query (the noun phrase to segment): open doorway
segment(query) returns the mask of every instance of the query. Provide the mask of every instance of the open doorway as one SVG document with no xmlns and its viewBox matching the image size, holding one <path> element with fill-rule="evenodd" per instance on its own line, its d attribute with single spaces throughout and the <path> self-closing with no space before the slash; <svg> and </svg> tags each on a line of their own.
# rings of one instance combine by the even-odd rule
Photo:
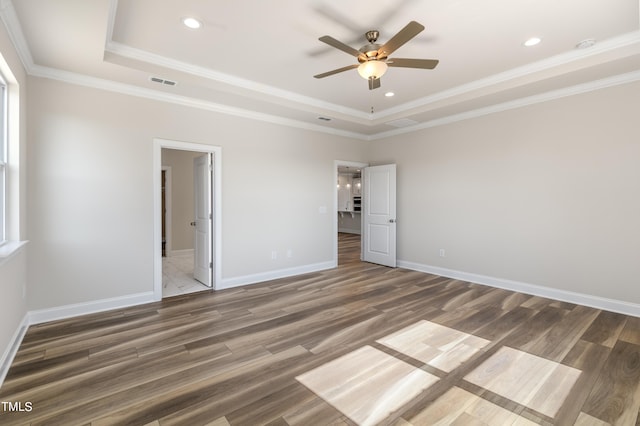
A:
<svg viewBox="0 0 640 426">
<path fill-rule="evenodd" d="M 211 170 L 209 166 L 211 153 L 163 148 L 161 153 L 162 161 L 162 206 L 163 210 L 162 227 L 163 232 L 162 279 L 162 298 L 209 290 L 212 286 L 210 250 L 211 219 L 209 215 L 211 211 L 210 194 Z"/>
<path fill-rule="evenodd" d="M 220 243 L 221 192 L 220 177 L 221 153 L 219 147 L 184 142 L 155 139 L 154 144 L 154 271 L 154 299 L 159 300 L 166 297 L 214 288 L 220 283 Z"/>
<path fill-rule="evenodd" d="M 361 259 L 361 241 L 362 225 L 361 208 L 363 200 L 362 185 L 362 169 L 368 165 L 368 163 L 336 160 L 335 162 L 335 172 L 334 176 L 336 184 L 334 185 L 335 191 L 335 201 L 334 216 L 335 220 L 334 233 L 335 237 L 334 242 L 334 257 L 335 265 L 338 266 L 338 262 L 344 253 L 340 253 L 339 250 L 349 250 L 349 254 L 360 253 Z"/>
</svg>

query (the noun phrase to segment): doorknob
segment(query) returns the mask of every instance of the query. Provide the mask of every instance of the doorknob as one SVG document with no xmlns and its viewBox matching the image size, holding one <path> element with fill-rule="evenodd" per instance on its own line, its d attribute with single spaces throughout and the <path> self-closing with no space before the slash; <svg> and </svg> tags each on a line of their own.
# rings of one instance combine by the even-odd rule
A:
<svg viewBox="0 0 640 426">
<path fill-rule="evenodd" d="M 389 219 L 389 223 L 397 223 L 396 219 Z"/>
</svg>

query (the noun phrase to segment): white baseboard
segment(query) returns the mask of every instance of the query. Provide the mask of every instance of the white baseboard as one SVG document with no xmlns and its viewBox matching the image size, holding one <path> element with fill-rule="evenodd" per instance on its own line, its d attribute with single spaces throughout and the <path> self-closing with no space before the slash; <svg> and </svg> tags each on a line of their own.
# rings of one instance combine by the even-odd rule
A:
<svg viewBox="0 0 640 426">
<path fill-rule="evenodd" d="M 465 272 L 407 261 L 397 260 L 398 267 L 484 285 L 586 306 L 633 316 L 640 317 L 640 305 L 623 301 L 557 289 L 526 283 Z M 28 312 L 15 332 L 11 342 L 0 360 L 0 386 L 1 386 L 29 325 L 51 321 L 154 302 L 154 292 L 146 292 L 119 297 L 38 310 Z M 223 279 L 221 285 L 217 286 L 216 290 L 225 289 L 335 268 L 337 266 L 335 261 L 330 261 L 232 278 Z"/>
<path fill-rule="evenodd" d="M 130 295 L 75 304 L 33 311 L 29 311 L 29 325 L 36 324 L 83 315 L 96 313 L 104 311 L 129 307 L 146 303 L 154 302 L 154 292 L 144 292 Z"/>
<path fill-rule="evenodd" d="M 273 280 L 298 275 L 325 270 L 333 268 L 337 266 L 333 260 L 328 262 L 324 262 L 302 266 L 283 269 L 255 274 L 231 278 L 223 278 L 221 284 L 216 286 L 216 290 L 231 288 Z"/>
<path fill-rule="evenodd" d="M 191 256 L 195 255 L 194 254 L 194 249 L 183 249 L 181 250 L 172 250 L 167 252 L 167 257 Z"/>
<path fill-rule="evenodd" d="M 624 301 L 606 298 L 526 283 L 454 270 L 406 261 L 398 260 L 397 265 L 404 268 L 460 280 L 518 292 L 591 307 L 598 309 L 615 312 L 636 317 L 640 317 L 640 305 Z"/>
<path fill-rule="evenodd" d="M 15 356 L 29 327 L 29 315 L 27 312 L 11 339 L 10 343 L 4 352 L 0 361 L 0 389 L 4 381 Z"/>
</svg>

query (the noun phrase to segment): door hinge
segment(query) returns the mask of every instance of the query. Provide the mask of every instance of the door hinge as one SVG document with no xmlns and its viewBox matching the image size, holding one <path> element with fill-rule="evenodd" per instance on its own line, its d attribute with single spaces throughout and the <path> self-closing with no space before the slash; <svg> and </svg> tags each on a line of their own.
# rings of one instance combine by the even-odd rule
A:
<svg viewBox="0 0 640 426">
<path fill-rule="evenodd" d="M 212 213 L 209 213 L 209 219 L 212 219 Z"/>
<path fill-rule="evenodd" d="M 213 264 L 211 261 L 209 264 L 209 268 L 212 269 L 213 268 Z"/>
</svg>

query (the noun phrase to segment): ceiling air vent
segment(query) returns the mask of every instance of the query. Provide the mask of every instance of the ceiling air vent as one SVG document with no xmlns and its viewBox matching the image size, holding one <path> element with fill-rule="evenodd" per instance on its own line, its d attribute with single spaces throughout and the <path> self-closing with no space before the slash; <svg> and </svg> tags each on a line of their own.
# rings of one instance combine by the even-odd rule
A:
<svg viewBox="0 0 640 426">
<path fill-rule="evenodd" d="M 417 121 L 405 118 L 401 118 L 403 119 L 399 119 L 387 122 L 386 124 L 394 127 L 401 128 L 412 126 L 420 123 Z"/>
<path fill-rule="evenodd" d="M 150 77 L 150 81 L 157 83 L 166 85 L 171 86 L 175 86 L 177 83 L 174 81 L 157 77 Z"/>
</svg>

